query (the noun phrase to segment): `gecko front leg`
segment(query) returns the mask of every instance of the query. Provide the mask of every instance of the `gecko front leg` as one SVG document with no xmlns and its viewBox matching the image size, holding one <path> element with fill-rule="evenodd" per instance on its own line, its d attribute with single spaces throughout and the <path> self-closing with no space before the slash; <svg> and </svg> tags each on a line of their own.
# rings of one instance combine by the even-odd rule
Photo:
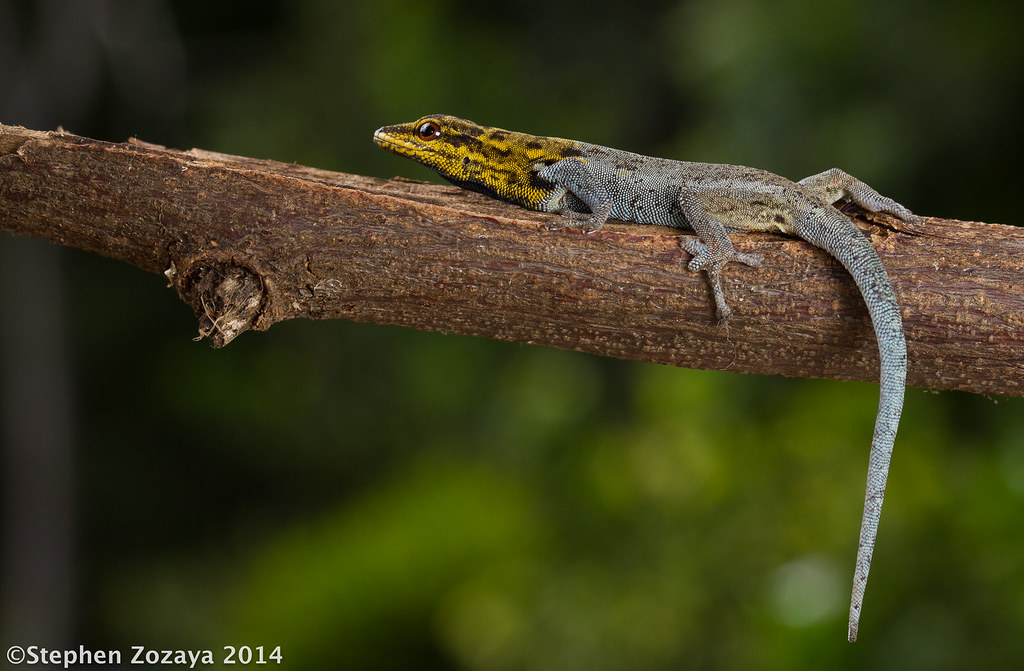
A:
<svg viewBox="0 0 1024 671">
<path fill-rule="evenodd" d="M 591 233 L 600 230 L 610 215 L 614 201 L 592 172 L 586 160 L 576 157 L 570 157 L 546 166 L 542 163 L 535 164 L 532 169 L 538 177 L 555 185 L 556 189 L 542 204 L 545 211 L 557 211 L 565 220 L 548 224 L 548 228 L 555 229 L 578 226 L 583 233 Z M 565 196 L 570 193 L 585 204 L 590 210 L 590 214 L 575 211 L 565 206 L 564 202 Z"/>
</svg>

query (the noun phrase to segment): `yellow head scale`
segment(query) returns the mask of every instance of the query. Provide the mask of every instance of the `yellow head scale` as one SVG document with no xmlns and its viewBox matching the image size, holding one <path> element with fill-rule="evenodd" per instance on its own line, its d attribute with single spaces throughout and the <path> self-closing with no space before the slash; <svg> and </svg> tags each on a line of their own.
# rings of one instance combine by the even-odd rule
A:
<svg viewBox="0 0 1024 671">
<path fill-rule="evenodd" d="M 537 177 L 536 170 L 564 158 L 581 154 L 578 142 L 557 138 L 541 137 L 478 125 L 470 121 L 447 115 L 429 115 L 414 122 L 382 127 L 375 132 L 374 141 L 385 150 L 410 158 L 434 170 L 453 184 L 534 210 L 542 209 L 542 200 L 554 190 L 554 185 Z"/>
</svg>

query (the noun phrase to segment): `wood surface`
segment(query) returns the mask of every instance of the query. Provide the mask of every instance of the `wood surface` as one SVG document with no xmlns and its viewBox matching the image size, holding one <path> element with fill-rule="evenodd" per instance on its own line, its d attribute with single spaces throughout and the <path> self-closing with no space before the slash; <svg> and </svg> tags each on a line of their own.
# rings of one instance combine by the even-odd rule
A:
<svg viewBox="0 0 1024 671">
<path fill-rule="evenodd" d="M 198 315 L 200 332 L 221 347 L 246 330 L 264 330 L 281 320 L 339 318 L 487 337 L 679 366 L 750 373 L 878 381 L 878 356 L 867 312 L 847 272 L 825 253 L 800 240 L 779 235 L 734 234 L 737 250 L 765 254 L 761 270 L 730 263 L 722 277 L 734 318 L 718 325 L 704 277 L 687 272 L 677 230 L 611 221 L 598 233 L 546 229 L 552 215 L 531 212 L 455 188 L 402 180 L 385 180 L 197 150 L 177 151 L 141 142 L 107 143 L 60 132 L 41 132 L 0 125 L 0 230 L 83 249 L 163 275 Z M 873 242 L 889 273 L 902 308 L 909 348 L 909 385 L 1016 396 L 1024 393 L 1024 230 L 1010 226 L 927 218 L 911 226 L 883 216 L 869 218 L 847 206 Z"/>
</svg>

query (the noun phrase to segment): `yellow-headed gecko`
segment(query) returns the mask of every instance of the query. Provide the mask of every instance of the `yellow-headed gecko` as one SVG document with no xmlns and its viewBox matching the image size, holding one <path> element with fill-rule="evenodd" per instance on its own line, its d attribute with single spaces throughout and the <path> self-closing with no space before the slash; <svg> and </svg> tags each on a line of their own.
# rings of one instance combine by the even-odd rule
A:
<svg viewBox="0 0 1024 671">
<path fill-rule="evenodd" d="M 549 224 L 553 228 L 575 226 L 586 232 L 598 231 L 608 218 L 695 231 L 697 237 L 684 236 L 681 245 L 692 257 L 688 264 L 689 271 L 704 271 L 714 297 L 718 319 L 725 320 L 731 316 L 718 278 L 723 266 L 732 259 L 754 267 L 762 263 L 761 255 L 735 252 L 728 231 L 779 231 L 797 236 L 827 251 L 847 269 L 861 292 L 872 321 L 880 353 L 880 397 L 871 450 L 849 618 L 848 640 L 855 641 L 879 521 L 891 456 L 902 409 L 907 365 L 906 348 L 899 307 L 885 268 L 865 235 L 834 204 L 845 198 L 868 211 L 886 213 L 907 221 L 916 217 L 908 209 L 835 167 L 795 183 L 772 173 L 743 166 L 680 161 L 651 157 L 572 140 L 537 136 L 484 126 L 448 115 L 430 115 L 410 123 L 382 127 L 375 132 L 374 141 L 385 150 L 420 162 L 456 185 L 533 210 L 562 213 L 566 219 Z"/>
</svg>

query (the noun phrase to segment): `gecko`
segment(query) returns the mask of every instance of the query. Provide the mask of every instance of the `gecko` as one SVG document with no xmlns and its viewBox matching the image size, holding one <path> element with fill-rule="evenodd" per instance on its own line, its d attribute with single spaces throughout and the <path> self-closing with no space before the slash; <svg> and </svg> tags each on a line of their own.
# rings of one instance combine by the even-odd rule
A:
<svg viewBox="0 0 1024 671">
<path fill-rule="evenodd" d="M 577 227 L 585 233 L 597 232 L 609 218 L 692 231 L 696 236 L 681 236 L 681 247 L 689 254 L 688 271 L 705 273 L 720 324 L 732 316 L 719 280 L 723 267 L 731 260 L 759 268 L 763 255 L 735 251 L 728 232 L 780 232 L 796 236 L 829 253 L 851 274 L 867 307 L 880 353 L 880 395 L 871 447 L 848 623 L 848 641 L 855 642 L 879 523 L 891 457 L 902 411 L 907 365 L 906 345 L 899 305 L 886 270 L 867 237 L 835 204 L 848 200 L 869 212 L 884 213 L 905 221 L 917 219 L 910 210 L 836 167 L 795 182 L 764 170 L 736 165 L 683 161 L 652 157 L 574 140 L 539 136 L 481 125 L 449 115 L 430 115 L 413 122 L 381 127 L 372 136 L 382 149 L 430 167 L 451 183 L 527 209 L 564 215 L 548 224 L 549 228 Z"/>
</svg>

